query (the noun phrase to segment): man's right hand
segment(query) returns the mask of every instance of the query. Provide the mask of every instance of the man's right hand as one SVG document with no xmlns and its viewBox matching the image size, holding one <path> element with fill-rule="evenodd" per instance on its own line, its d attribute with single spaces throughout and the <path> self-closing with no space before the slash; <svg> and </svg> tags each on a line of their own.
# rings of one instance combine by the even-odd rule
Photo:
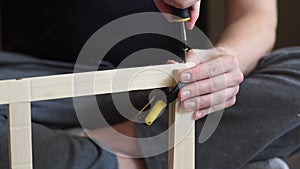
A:
<svg viewBox="0 0 300 169">
<path fill-rule="evenodd" d="M 200 6 L 201 0 L 154 0 L 154 2 L 158 9 L 163 13 L 168 14 L 173 14 L 172 7 L 174 7 L 182 9 L 189 8 L 189 12 L 191 17 L 191 20 L 187 22 L 187 28 L 192 30 L 199 16 L 200 10 Z M 172 20 L 171 15 L 165 15 L 166 19 L 170 21 Z"/>
</svg>

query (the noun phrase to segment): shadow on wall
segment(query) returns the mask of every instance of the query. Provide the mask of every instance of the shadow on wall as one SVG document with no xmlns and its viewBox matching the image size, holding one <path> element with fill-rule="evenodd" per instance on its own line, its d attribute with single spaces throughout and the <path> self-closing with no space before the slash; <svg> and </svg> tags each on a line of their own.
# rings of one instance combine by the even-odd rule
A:
<svg viewBox="0 0 300 169">
<path fill-rule="evenodd" d="M 300 9 L 300 1 L 298 0 L 284 0 L 278 1 L 279 17 L 279 25 L 278 29 L 277 38 L 276 48 L 288 46 L 300 46 L 300 12 L 299 7 Z"/>
<path fill-rule="evenodd" d="M 279 14 L 278 23 L 277 37 L 277 41 L 274 48 L 279 48 L 289 46 L 300 46 L 300 10 L 299 12 L 300 5 L 300 1 L 296 0 L 278 0 L 278 10 Z M 225 1 L 213 0 L 206 0 L 207 9 L 206 13 L 207 21 L 207 32 L 209 37 L 213 43 L 216 43 L 225 25 Z"/>
</svg>

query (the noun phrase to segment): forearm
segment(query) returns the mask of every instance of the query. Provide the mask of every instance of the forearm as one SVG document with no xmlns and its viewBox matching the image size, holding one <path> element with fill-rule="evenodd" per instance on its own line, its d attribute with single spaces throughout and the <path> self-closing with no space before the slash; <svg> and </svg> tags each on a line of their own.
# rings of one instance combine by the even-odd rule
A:
<svg viewBox="0 0 300 169">
<path fill-rule="evenodd" d="M 237 55 L 240 65 L 240 67 L 244 75 L 249 74 L 254 68 L 261 57 L 272 49 L 276 38 L 276 30 L 277 20 L 276 13 L 275 16 L 271 13 L 262 11 L 257 11 L 253 12 L 249 12 L 236 19 L 229 24 L 225 30 L 217 46 L 220 46 L 231 49 Z"/>
</svg>

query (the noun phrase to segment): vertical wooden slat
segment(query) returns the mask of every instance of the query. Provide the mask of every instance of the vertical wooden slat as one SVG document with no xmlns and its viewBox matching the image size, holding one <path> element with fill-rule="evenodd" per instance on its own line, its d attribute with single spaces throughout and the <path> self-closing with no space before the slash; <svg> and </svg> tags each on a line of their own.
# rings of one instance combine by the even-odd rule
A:
<svg viewBox="0 0 300 169">
<path fill-rule="evenodd" d="M 177 100 L 175 101 L 177 102 L 169 104 L 169 145 L 174 146 L 169 152 L 168 169 L 195 169 L 195 122 L 193 118 L 193 112 L 185 112 L 181 107 L 181 102 Z M 174 125 L 173 127 L 172 129 L 172 125 Z"/>
<path fill-rule="evenodd" d="M 174 150 L 174 154 L 173 169 L 194 169 L 195 167 L 195 135 L 194 121 L 192 118 L 192 112 L 186 112 L 181 109 L 181 102 L 177 101 L 175 104 L 175 108 L 174 137 L 174 141 L 175 145 Z"/>
<path fill-rule="evenodd" d="M 170 105 L 169 103 L 169 144 L 168 161 L 168 169 L 172 169 L 174 168 L 173 164 L 174 166 L 174 128 L 172 126 L 175 121 L 175 103 L 171 103 Z"/>
<path fill-rule="evenodd" d="M 16 80 L 9 81 L 7 88 L 7 94 L 9 95 L 10 101 L 8 111 L 8 127 L 9 135 L 8 139 L 9 143 L 9 153 L 10 169 L 32 169 L 32 144 L 31 121 L 31 106 L 30 108 L 31 88 L 30 82 L 31 81 L 27 80 L 18 79 Z"/>
<path fill-rule="evenodd" d="M 30 102 L 22 102 L 20 103 L 13 103 L 9 104 L 8 120 L 9 134 L 9 152 L 10 168 L 13 169 L 32 169 L 32 144 L 31 121 L 31 113 Z"/>
</svg>

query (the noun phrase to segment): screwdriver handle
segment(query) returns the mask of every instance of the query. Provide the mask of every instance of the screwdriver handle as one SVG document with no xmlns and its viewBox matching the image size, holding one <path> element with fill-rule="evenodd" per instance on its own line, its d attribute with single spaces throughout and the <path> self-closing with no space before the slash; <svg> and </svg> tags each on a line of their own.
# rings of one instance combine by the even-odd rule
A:
<svg viewBox="0 0 300 169">
<path fill-rule="evenodd" d="M 175 7 L 173 7 L 173 15 L 177 17 L 172 20 L 175 22 L 184 22 L 190 20 L 189 8 L 188 10 L 188 8 L 184 9 L 180 9 Z"/>
</svg>

